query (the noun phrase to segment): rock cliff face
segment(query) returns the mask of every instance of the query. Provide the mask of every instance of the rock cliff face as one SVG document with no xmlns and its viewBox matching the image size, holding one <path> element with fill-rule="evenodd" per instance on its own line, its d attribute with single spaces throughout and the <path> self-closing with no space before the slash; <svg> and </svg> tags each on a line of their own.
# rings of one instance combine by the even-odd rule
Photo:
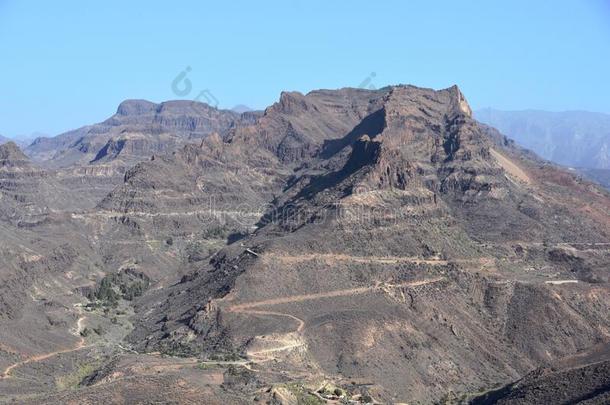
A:
<svg viewBox="0 0 610 405">
<path fill-rule="evenodd" d="M 311 92 L 305 96 L 296 92 L 285 92 L 281 94 L 279 102 L 266 109 L 263 115 L 253 125 L 238 127 L 230 131 L 227 138 L 230 142 L 239 141 L 252 147 L 265 149 L 277 157 L 280 161 L 289 165 L 310 160 L 319 154 L 325 146 L 329 148 L 332 140 L 337 140 L 337 134 L 347 134 L 372 113 L 378 110 L 388 89 L 373 93 L 357 89 L 344 89 L 337 91 L 322 90 Z"/>
<path fill-rule="evenodd" d="M 191 101 L 172 101 L 156 104 L 143 100 L 127 100 L 119 105 L 116 114 L 103 122 L 65 133 L 53 138 L 37 138 L 26 150 L 26 154 L 38 161 L 43 161 L 51 167 L 64 167 L 76 164 L 86 164 L 106 156 L 104 150 L 112 145 L 129 144 L 129 155 L 131 163 L 147 159 L 155 151 L 170 151 L 176 143 L 200 139 L 214 132 L 224 133 L 238 122 L 240 115 L 231 111 L 218 110 L 205 104 Z M 118 154 L 111 157 L 117 158 Z"/>
<path fill-rule="evenodd" d="M 37 373 L 39 363 L 55 364 L 45 354 L 62 352 L 61 341 L 71 341 L 69 355 L 99 362 L 82 382 L 77 394 L 88 399 L 117 397 L 100 391 L 112 385 L 115 395 L 145 397 L 142 386 L 155 393 L 168 385 L 179 400 L 204 395 L 220 403 L 332 398 L 347 394 L 364 402 L 457 401 L 518 379 L 537 368 L 608 345 L 610 298 L 608 271 L 610 260 L 610 196 L 598 187 L 533 155 L 492 128 L 475 121 L 465 98 L 456 86 L 438 91 L 402 85 L 372 91 L 359 89 L 319 90 L 305 95 L 288 91 L 262 113 L 225 114 L 204 106 L 197 117 L 186 117 L 183 103 L 124 102 L 114 117 L 82 136 L 57 157 L 64 163 L 77 156 L 78 164 L 44 171 L 34 165 L 12 145 L 0 150 L 0 185 L 18 206 L 42 205 L 53 207 L 27 226 L 0 220 L 0 238 L 7 243 L 2 249 L 0 341 L 0 363 L 10 371 L 41 380 L 26 391 L 17 379 L 0 379 L 0 386 L 18 400 L 23 395 L 45 394 L 45 382 L 56 381 L 60 371 Z M 39 198 L 49 183 L 59 196 L 96 195 L 82 204 L 62 205 Z M 67 325 L 83 325 L 109 331 L 77 340 Z M 48 340 L 18 338 L 30 328 Z M 54 401 L 75 400 L 73 391 L 54 394 Z M 186 358 L 157 356 L 155 351 Z M 101 350 L 112 360 L 99 360 Z"/>
</svg>

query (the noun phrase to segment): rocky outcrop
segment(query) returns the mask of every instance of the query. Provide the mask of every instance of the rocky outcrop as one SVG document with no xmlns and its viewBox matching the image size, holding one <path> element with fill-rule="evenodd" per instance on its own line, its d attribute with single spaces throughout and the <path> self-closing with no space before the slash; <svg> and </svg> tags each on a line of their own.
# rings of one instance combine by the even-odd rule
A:
<svg viewBox="0 0 610 405">
<path fill-rule="evenodd" d="M 124 134 L 119 137 L 110 139 L 97 153 L 95 157 L 90 163 L 94 165 L 103 162 L 111 162 L 120 158 L 124 162 L 139 161 L 145 156 L 150 156 L 169 153 L 176 149 L 181 142 L 174 137 L 165 136 L 165 137 L 152 138 L 148 136 L 139 134 Z"/>
<path fill-rule="evenodd" d="M 125 100 L 118 106 L 116 114 L 120 116 L 140 116 L 153 113 L 158 109 L 156 104 L 146 100 Z"/>
<path fill-rule="evenodd" d="M 8 142 L 0 146 L 0 164 L 2 167 L 13 168 L 19 168 L 17 167 L 25 168 L 30 166 L 29 161 L 27 157 L 14 142 Z"/>
<path fill-rule="evenodd" d="M 46 197 L 49 197 L 48 181 L 47 174 L 39 168 L 35 167 L 21 151 L 15 143 L 11 142 L 0 146 L 0 208 L 3 220 L 20 221 L 26 216 L 42 214 L 48 210 L 49 202 Z"/>
</svg>

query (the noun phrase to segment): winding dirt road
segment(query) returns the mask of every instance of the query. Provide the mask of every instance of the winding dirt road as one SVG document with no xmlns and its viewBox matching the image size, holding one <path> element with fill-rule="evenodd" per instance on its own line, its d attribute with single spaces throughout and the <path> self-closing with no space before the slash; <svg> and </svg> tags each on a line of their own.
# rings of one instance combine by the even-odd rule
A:
<svg viewBox="0 0 610 405">
<path fill-rule="evenodd" d="M 55 351 L 43 354 L 32 356 L 20 361 L 13 364 L 4 369 L 0 378 L 1 379 L 9 378 L 11 373 L 14 369 L 33 362 L 39 362 L 58 355 L 67 353 L 79 350 L 85 347 L 85 340 L 80 334 L 83 329 L 83 323 L 86 318 L 85 316 L 81 316 L 77 321 L 77 325 L 75 335 L 79 336 L 79 340 L 76 345 L 70 348 Z"/>
<path fill-rule="evenodd" d="M 297 323 L 297 327 L 294 333 L 300 335 L 305 327 L 305 321 L 293 315 L 287 313 L 257 309 L 261 307 L 314 300 L 329 298 L 358 295 L 376 291 L 386 291 L 390 289 L 415 287 L 438 282 L 444 279 L 442 276 L 434 278 L 395 284 L 379 283 L 375 286 L 363 287 L 308 294 L 295 295 L 240 304 L 233 305 L 228 308 L 228 312 L 241 313 L 255 315 L 285 317 L 289 318 Z M 268 360 L 271 353 L 292 349 L 303 346 L 304 342 L 295 340 L 290 343 L 288 338 L 281 346 L 253 351 L 248 351 L 249 357 L 258 357 L 260 362 L 262 357 Z"/>
</svg>

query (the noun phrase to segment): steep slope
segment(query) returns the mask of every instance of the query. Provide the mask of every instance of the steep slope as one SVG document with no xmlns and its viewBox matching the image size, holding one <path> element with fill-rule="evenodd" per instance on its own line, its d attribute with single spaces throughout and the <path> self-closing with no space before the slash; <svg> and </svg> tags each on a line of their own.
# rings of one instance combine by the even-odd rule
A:
<svg viewBox="0 0 610 405">
<path fill-rule="evenodd" d="M 351 381 L 365 381 L 371 395 L 382 401 L 437 400 L 448 392 L 470 392 L 511 380 L 552 359 L 582 350 L 608 338 L 608 240 L 610 228 L 609 195 L 514 146 L 508 139 L 471 119 L 471 110 L 457 87 L 439 91 L 400 86 L 373 92 L 353 91 L 361 120 L 350 129 L 339 125 L 334 137 L 330 118 L 316 122 L 316 128 L 299 127 L 297 117 L 320 112 L 319 97 L 326 98 L 331 91 L 302 96 L 286 96 L 271 111 L 281 111 L 280 128 L 290 128 L 287 135 L 279 138 L 277 129 L 249 139 L 260 142 L 283 163 L 298 163 L 295 174 L 259 223 L 257 232 L 217 253 L 208 265 L 183 278 L 180 283 L 142 299 L 140 319 L 130 339 L 138 350 L 178 352 L 208 356 L 214 353 L 238 353 L 259 366 L 261 378 L 279 368 L 294 381 L 328 375 L 338 384 L 348 386 Z M 245 132 L 236 131 L 231 141 Z M 368 93 L 368 103 L 359 98 Z"/>
<path fill-rule="evenodd" d="M 199 144 L 188 145 L 169 155 L 155 155 L 154 159 L 137 165 L 126 173 L 124 183 L 102 200 L 97 209 L 78 216 L 85 221 L 109 221 L 108 231 L 115 237 L 106 239 L 100 244 L 118 264 L 133 255 L 145 257 L 150 256 L 150 240 L 163 243 L 171 238 L 173 248 L 183 251 L 189 262 L 206 256 L 207 252 L 214 251 L 228 239 L 232 241 L 250 233 L 256 223 L 287 184 L 297 178 L 296 174 L 313 164 L 313 156 L 323 149 L 336 149 L 332 137 L 338 134 L 351 140 L 367 126 L 359 123 L 371 121 L 368 116 L 388 90 L 372 93 L 360 90 L 346 89 L 338 91 L 316 91 L 305 96 L 297 93 L 282 93 L 279 102 L 268 108 L 262 116 L 244 117 L 242 124 L 231 129 L 224 140 L 219 134 L 210 135 Z"/>
<path fill-rule="evenodd" d="M 7 366 L 23 359 L 60 348 L 74 339 L 66 325 L 73 320 L 74 313 L 67 306 L 74 302 L 72 287 L 90 283 L 89 274 L 101 261 L 92 247 L 88 236 L 82 228 L 69 221 L 67 213 L 78 209 L 88 203 L 61 186 L 55 177 L 32 163 L 13 142 L 0 145 L 0 241 L 0 343 L 0 378 Z"/>
<path fill-rule="evenodd" d="M 535 152 L 544 158 L 569 167 L 596 169 L 610 169 L 610 115 L 605 114 L 580 111 L 556 112 L 550 112 L 530 110 L 522 111 L 503 111 L 491 109 L 483 109 L 474 113 L 477 119 L 499 130 L 516 141 L 523 146 Z"/>
<path fill-rule="evenodd" d="M 500 389 L 489 392 L 473 399 L 470 403 L 474 405 L 487 404 L 516 404 L 553 403 L 572 404 L 576 403 L 591 404 L 607 404 L 610 400 L 610 354 L 608 347 L 598 346 L 589 351 L 554 362 L 549 366 L 535 370 L 519 380 Z"/>
<path fill-rule="evenodd" d="M 86 204 L 80 196 L 68 195 L 68 190 L 63 188 L 55 178 L 45 171 L 31 162 L 13 141 L 0 146 L 0 218 L 24 226 L 31 221 L 41 220 L 51 213 L 62 210 L 72 210 Z"/>
</svg>

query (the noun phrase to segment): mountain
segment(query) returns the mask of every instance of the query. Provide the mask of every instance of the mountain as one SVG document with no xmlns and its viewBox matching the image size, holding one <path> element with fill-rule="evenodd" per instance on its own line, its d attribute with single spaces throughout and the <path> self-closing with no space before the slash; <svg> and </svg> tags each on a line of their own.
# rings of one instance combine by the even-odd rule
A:
<svg viewBox="0 0 610 405">
<path fill-rule="evenodd" d="M 237 105 L 235 105 L 231 110 L 235 112 L 240 114 L 246 112 L 254 111 L 253 109 L 245 105 L 241 104 Z"/>
<path fill-rule="evenodd" d="M 13 141 L 23 150 L 27 148 L 35 139 L 40 138 L 47 137 L 51 136 L 47 134 L 42 132 L 37 131 L 29 134 L 23 134 L 17 135 L 13 137 Z"/>
<path fill-rule="evenodd" d="M 430 403 L 452 391 L 466 394 L 519 376 L 551 359 L 582 351 L 605 339 L 607 302 L 599 296 L 586 298 L 590 287 L 607 296 L 607 248 L 610 201 L 606 193 L 523 150 L 491 128 L 472 120 L 470 109 L 457 87 L 439 91 L 400 86 L 373 92 L 343 90 L 338 92 L 286 93 L 253 127 L 241 128 L 228 135 L 226 149 L 235 150 L 246 144 L 266 155 L 265 161 L 284 165 L 294 172 L 258 223 L 255 232 L 215 254 L 209 263 L 182 277 L 181 282 L 143 298 L 136 307 L 136 328 L 128 338 L 138 352 L 159 351 L 203 358 L 241 358 L 258 366 L 250 384 L 274 385 L 273 370 L 284 369 L 289 379 L 305 387 L 323 376 L 353 395 L 368 395 L 383 402 L 412 399 Z M 138 196 L 141 188 L 133 184 L 123 195 Z M 578 309 L 567 303 L 579 301 Z"/>
<path fill-rule="evenodd" d="M 351 89 L 286 92 L 262 113 L 246 112 L 222 130 L 179 137 L 174 150 L 161 150 L 148 157 L 111 136 L 105 143 L 89 133 L 79 145 L 97 145 L 79 153 L 68 141 L 51 164 L 42 170 L 11 145 L 4 153 L 6 194 L 0 203 L 50 206 L 26 221 L 0 220 L 0 359 L 0 389 L 7 401 L 30 403 L 115 402 L 246 403 L 405 402 L 436 403 L 475 400 L 485 392 L 524 381 L 524 391 L 535 391 L 538 381 L 532 371 L 545 369 L 569 358 L 590 359 L 609 346 L 610 194 L 577 174 L 538 157 L 491 127 L 475 120 L 466 99 L 457 86 L 438 91 L 400 84 L 376 90 Z M 119 109 L 118 128 L 138 126 L 160 108 L 137 101 Z M 572 399 L 595 393 L 603 384 L 607 368 L 583 369 L 581 386 L 570 388 Z M 103 195 L 98 171 L 120 163 L 126 169 L 119 183 Z M 579 371 L 550 375 L 542 401 L 557 402 L 564 395 L 551 389 L 580 375 Z M 86 203 L 57 204 L 35 191 L 51 183 L 57 199 L 94 194 Z M 161 140 L 147 123 L 137 136 Z"/>
<path fill-rule="evenodd" d="M 610 115 L 606 114 L 580 111 L 552 112 L 531 110 L 519 111 L 502 111 L 488 108 L 476 111 L 474 116 L 480 121 L 496 128 L 526 148 L 532 150 L 544 158 L 565 166 L 590 169 L 610 169 Z"/>
<path fill-rule="evenodd" d="M 7 220 L 16 221 L 22 226 L 29 221 L 41 218 L 59 209 L 66 210 L 75 209 L 86 204 L 78 195 L 69 195 L 68 190 L 61 185 L 54 176 L 32 163 L 14 142 L 10 141 L 0 146 L 0 216 Z"/>
<path fill-rule="evenodd" d="M 149 235 L 161 235 L 172 239 L 174 247 L 182 246 L 186 251 L 188 265 L 198 266 L 212 247 L 216 249 L 227 239 L 232 241 L 250 233 L 273 200 L 282 193 L 285 185 L 297 178 L 294 171 L 304 170 L 325 143 L 338 133 L 347 133 L 359 124 L 375 106 L 371 101 L 382 97 L 383 93 L 373 94 L 363 91 L 347 89 L 339 91 L 317 91 L 306 96 L 296 93 L 283 93 L 279 101 L 260 114 L 248 125 L 244 124 L 232 128 L 223 139 L 220 135 L 211 135 L 200 143 L 186 146 L 166 156 L 157 156 L 132 168 L 125 174 L 124 183 L 112 191 L 99 203 L 96 212 L 86 215 L 122 218 L 109 226 L 116 238 L 107 242 L 107 248 L 119 262 L 140 251 L 135 244 L 124 245 L 124 239 L 145 238 Z M 143 245 L 140 252 L 143 257 L 150 255 L 148 245 Z"/>
<path fill-rule="evenodd" d="M 104 161 L 120 157 L 131 164 L 149 157 L 153 154 L 172 151 L 178 144 L 202 138 L 213 132 L 224 134 L 239 118 L 239 114 L 226 110 L 218 110 L 203 103 L 185 100 L 171 101 L 158 104 L 143 100 L 127 100 L 120 104 L 115 115 L 100 123 L 83 127 L 51 138 L 37 138 L 26 150 L 26 154 L 37 161 L 43 161 L 51 167 L 66 167 L 76 164 L 80 165 Z"/>
<path fill-rule="evenodd" d="M 116 114 L 101 123 L 90 125 L 53 137 L 39 137 L 23 150 L 34 161 L 50 172 L 63 186 L 72 190 L 80 199 L 90 201 L 85 207 L 93 207 L 98 203 L 115 187 L 121 183 L 127 170 L 137 163 L 148 160 L 154 155 L 169 153 L 189 143 L 198 141 L 215 132 L 223 136 L 231 127 L 254 120 L 253 113 L 238 114 L 231 111 L 218 110 L 203 103 L 182 100 L 165 102 L 158 104 L 143 100 L 126 100 L 119 105 Z"/>
<path fill-rule="evenodd" d="M 13 142 L 17 144 L 20 148 L 24 148 L 28 146 L 31 142 L 28 137 L 15 137 L 14 139 L 10 138 L 0 135 L 0 144 L 4 144 L 9 142 Z"/>
</svg>

